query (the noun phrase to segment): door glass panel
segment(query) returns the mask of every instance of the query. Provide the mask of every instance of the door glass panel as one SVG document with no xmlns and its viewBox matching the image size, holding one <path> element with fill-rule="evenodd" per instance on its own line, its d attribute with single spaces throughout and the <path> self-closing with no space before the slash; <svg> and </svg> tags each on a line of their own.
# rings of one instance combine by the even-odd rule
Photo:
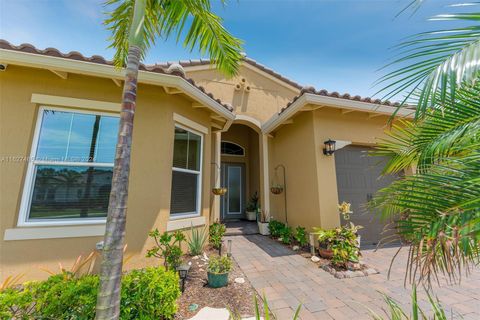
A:
<svg viewBox="0 0 480 320">
<path fill-rule="evenodd" d="M 240 213 L 241 211 L 241 167 L 233 167 L 229 166 L 228 169 L 228 213 Z"/>
</svg>

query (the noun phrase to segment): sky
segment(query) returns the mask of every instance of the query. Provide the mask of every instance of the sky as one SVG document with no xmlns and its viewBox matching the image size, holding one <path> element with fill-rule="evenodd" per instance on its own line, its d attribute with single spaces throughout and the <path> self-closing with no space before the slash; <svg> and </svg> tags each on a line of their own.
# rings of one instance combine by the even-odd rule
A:
<svg viewBox="0 0 480 320">
<path fill-rule="evenodd" d="M 439 0 L 429 0 L 413 15 L 411 11 L 397 17 L 395 16 L 412 0 L 233 0 L 222 6 L 218 0 L 212 0 L 214 11 L 224 19 L 224 24 L 230 32 L 244 41 L 244 50 L 248 57 L 303 85 L 311 85 L 318 89 L 365 96 L 371 96 L 381 87 L 372 85 L 385 71 L 379 70 L 399 53 L 394 47 L 407 37 L 420 32 L 452 27 L 452 22 L 429 21 L 429 17 L 449 11 L 448 5 L 459 1 Z M 100 0 L 0 0 L 0 37 L 13 44 L 30 43 L 41 49 L 53 46 L 63 52 L 77 51 L 87 56 L 98 54 L 111 60 L 114 50 L 109 47 L 109 32 L 102 23 L 107 9 Z M 173 39 L 157 41 L 156 46 L 148 52 L 145 63 L 194 59 L 202 57 L 198 51 L 189 52 Z"/>
</svg>

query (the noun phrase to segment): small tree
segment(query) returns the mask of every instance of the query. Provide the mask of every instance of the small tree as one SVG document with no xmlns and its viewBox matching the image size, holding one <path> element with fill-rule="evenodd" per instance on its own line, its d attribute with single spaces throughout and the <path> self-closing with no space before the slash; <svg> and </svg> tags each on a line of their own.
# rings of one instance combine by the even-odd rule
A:
<svg viewBox="0 0 480 320">
<path fill-rule="evenodd" d="M 173 35 L 180 37 L 185 36 L 183 45 L 191 49 L 198 48 L 202 53 L 209 52 L 211 59 L 219 69 L 229 76 L 236 75 L 241 58 L 241 41 L 226 31 L 220 18 L 212 12 L 209 0 L 109 0 L 106 5 L 115 6 L 105 23 L 112 32 L 112 46 L 116 49 L 114 60 L 117 67 L 126 66 L 126 70 L 119 129 L 118 135 L 104 242 L 103 257 L 100 276 L 100 288 L 97 301 L 96 319 L 118 319 L 119 314 L 123 248 L 124 244 L 130 165 L 130 156 L 134 118 L 136 103 L 137 80 L 140 62 L 147 50 L 155 41 L 157 37 L 166 39 Z"/>
</svg>

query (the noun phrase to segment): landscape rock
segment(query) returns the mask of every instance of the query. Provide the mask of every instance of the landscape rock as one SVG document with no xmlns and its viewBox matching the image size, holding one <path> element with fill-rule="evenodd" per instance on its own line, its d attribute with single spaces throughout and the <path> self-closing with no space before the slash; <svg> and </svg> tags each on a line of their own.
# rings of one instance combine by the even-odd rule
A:
<svg viewBox="0 0 480 320">
<path fill-rule="evenodd" d="M 291 248 L 295 251 L 297 251 L 301 248 L 300 247 L 296 245 Z"/>
<path fill-rule="evenodd" d="M 237 283 L 241 284 L 245 283 L 245 279 L 241 277 L 237 278 L 236 278 L 233 280 Z"/>
<path fill-rule="evenodd" d="M 315 263 L 320 261 L 320 258 L 316 256 L 312 256 L 311 259 L 312 262 L 316 262 Z"/>
<path fill-rule="evenodd" d="M 204 307 L 193 317 L 189 319 L 192 320 L 227 320 L 230 318 L 230 314 L 226 308 L 218 308 Z"/>
</svg>

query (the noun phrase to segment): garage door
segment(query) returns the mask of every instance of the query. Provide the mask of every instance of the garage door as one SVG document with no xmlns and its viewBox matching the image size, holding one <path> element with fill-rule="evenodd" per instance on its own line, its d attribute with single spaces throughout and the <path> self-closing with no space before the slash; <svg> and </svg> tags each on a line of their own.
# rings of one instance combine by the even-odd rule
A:
<svg viewBox="0 0 480 320">
<path fill-rule="evenodd" d="M 378 190 L 388 185 L 398 177 L 396 176 L 381 176 L 381 172 L 386 162 L 386 158 L 368 156 L 368 152 L 372 148 L 357 146 L 348 146 L 335 152 L 336 172 L 337 177 L 338 195 L 340 203 L 343 201 L 350 202 L 354 213 L 351 216 L 351 221 L 355 224 L 361 225 L 365 228 L 359 231 L 362 246 L 375 245 L 383 238 L 393 233 L 392 231 L 386 232 L 391 226 L 389 223 L 382 222 L 377 215 L 366 208 L 366 204 L 376 192 Z M 342 219 L 342 225 L 346 223 Z"/>
</svg>

